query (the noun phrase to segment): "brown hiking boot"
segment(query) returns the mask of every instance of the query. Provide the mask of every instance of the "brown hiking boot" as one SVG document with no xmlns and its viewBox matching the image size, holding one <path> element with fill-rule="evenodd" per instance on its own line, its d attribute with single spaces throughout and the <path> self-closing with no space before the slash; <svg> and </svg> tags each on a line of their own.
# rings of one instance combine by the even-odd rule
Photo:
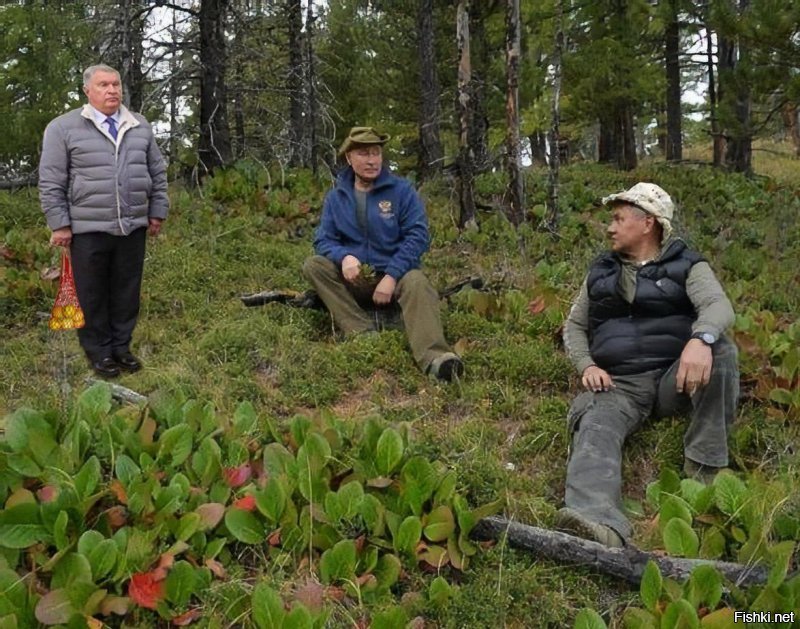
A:
<svg viewBox="0 0 800 629">
<path fill-rule="evenodd" d="M 611 548 L 620 548 L 624 547 L 623 539 L 611 528 L 607 526 L 588 519 L 575 510 L 568 507 L 560 508 L 556 515 L 556 529 L 569 533 L 582 538 L 597 542 Z"/>
</svg>

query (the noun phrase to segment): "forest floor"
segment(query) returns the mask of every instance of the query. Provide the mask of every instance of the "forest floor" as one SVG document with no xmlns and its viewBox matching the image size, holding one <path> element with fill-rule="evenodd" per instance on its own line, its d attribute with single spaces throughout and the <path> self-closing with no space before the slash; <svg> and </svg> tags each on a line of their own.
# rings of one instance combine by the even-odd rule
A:
<svg viewBox="0 0 800 629">
<path fill-rule="evenodd" d="M 312 250 L 313 231 L 326 185 L 301 172 L 267 178 L 245 166 L 212 180 L 201 194 L 175 186 L 172 191 L 172 210 L 161 237 L 148 245 L 141 314 L 133 349 L 146 365 L 141 372 L 120 377 L 119 384 L 149 396 L 158 393 L 211 402 L 219 415 L 230 416 L 243 399 L 252 402 L 259 416 L 280 426 L 299 413 L 313 418 L 325 410 L 356 423 L 374 415 L 410 428 L 417 451 L 456 470 L 459 489 L 473 506 L 505 497 L 507 517 L 548 528 L 562 503 L 568 442 L 565 415 L 578 382 L 561 348 L 560 327 L 591 259 L 604 247 L 604 224 L 608 217 L 598 199 L 640 181 L 655 181 L 673 195 L 679 208 L 678 229 L 708 258 L 735 306 L 744 394 L 731 443 L 734 471 L 799 481 L 800 408 L 768 401 L 782 349 L 769 339 L 787 339 L 800 310 L 800 159 L 756 159 L 757 176 L 749 179 L 701 165 L 669 165 L 655 161 L 627 174 L 591 164 L 573 164 L 562 169 L 561 214 L 557 236 L 536 229 L 544 209 L 546 172 L 532 168 L 525 175 L 531 221 L 515 231 L 499 213 L 481 212 L 478 230 L 458 233 L 456 200 L 451 182 L 434 182 L 421 188 L 431 221 L 432 245 L 423 267 L 439 289 L 474 274 L 485 279 L 489 292 L 461 291 L 442 308 L 446 336 L 463 356 L 467 375 L 451 385 L 431 381 L 416 369 L 403 334 L 395 331 L 344 340 L 334 333 L 327 313 L 274 304 L 244 308 L 239 295 L 270 289 L 307 289 L 300 267 Z M 0 338 L 0 416 L 22 407 L 69 409 L 91 374 L 73 333 L 50 332 L 46 322 L 58 282 L 44 278 L 59 256 L 46 245 L 48 236 L 33 189 L 0 195 L 0 225 L 5 236 Z M 442 606 L 418 604 L 415 611 L 439 627 L 570 627 L 579 609 L 590 605 L 612 620 L 638 599 L 638 591 L 610 577 L 534 557 L 499 544 L 482 549 L 466 572 L 444 570 L 457 592 Z M 645 500 L 645 489 L 665 467 L 681 467 L 684 420 L 673 418 L 649 424 L 631 438 L 624 459 L 624 492 L 639 540 L 645 543 L 653 514 Z M 503 174 L 481 176 L 476 193 L 488 204 L 501 197 Z M 201 626 L 228 626 L 223 603 L 205 601 L 209 611 Z M 397 593 L 411 590 L 426 574 L 408 575 Z"/>
</svg>

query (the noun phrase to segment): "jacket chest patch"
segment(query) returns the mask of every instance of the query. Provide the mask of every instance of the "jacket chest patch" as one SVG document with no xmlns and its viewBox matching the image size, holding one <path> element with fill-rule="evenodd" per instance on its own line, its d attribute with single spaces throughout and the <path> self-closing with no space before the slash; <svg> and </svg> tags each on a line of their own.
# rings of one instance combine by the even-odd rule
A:
<svg viewBox="0 0 800 629">
<path fill-rule="evenodd" d="M 381 216 L 386 219 L 391 218 L 394 216 L 392 204 L 391 200 L 382 200 L 378 202 L 378 206 Z"/>
</svg>

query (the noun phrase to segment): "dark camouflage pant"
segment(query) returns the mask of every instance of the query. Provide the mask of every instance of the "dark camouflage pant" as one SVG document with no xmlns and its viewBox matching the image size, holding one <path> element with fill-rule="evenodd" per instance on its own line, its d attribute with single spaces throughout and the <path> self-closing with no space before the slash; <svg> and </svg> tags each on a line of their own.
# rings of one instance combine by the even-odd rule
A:
<svg viewBox="0 0 800 629">
<path fill-rule="evenodd" d="M 739 378 L 736 346 L 723 336 L 713 347 L 713 365 L 709 384 L 691 397 L 676 391 L 677 361 L 668 368 L 628 376 L 612 376 L 616 388 L 606 392 L 584 392 L 574 399 L 568 415 L 569 427 L 573 437 L 567 472 L 565 504 L 590 519 L 610 527 L 626 538 L 630 536 L 631 527 L 622 510 L 621 489 L 621 465 L 622 447 L 625 439 L 649 417 L 662 417 L 686 413 L 690 415 L 690 422 L 684 436 L 684 455 L 698 463 L 721 468 L 728 464 L 727 438 L 736 413 L 739 390 Z"/>
</svg>

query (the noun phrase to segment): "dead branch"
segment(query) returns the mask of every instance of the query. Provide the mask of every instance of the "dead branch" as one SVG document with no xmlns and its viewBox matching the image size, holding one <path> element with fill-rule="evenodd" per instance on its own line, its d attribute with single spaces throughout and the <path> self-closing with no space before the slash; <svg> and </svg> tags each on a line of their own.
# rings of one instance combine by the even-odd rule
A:
<svg viewBox="0 0 800 629">
<path fill-rule="evenodd" d="M 587 566 L 635 584 L 639 583 L 647 563 L 651 560 L 657 564 L 663 576 L 683 581 L 687 579 L 694 568 L 700 565 L 709 565 L 716 569 L 728 580 L 738 586 L 747 586 L 765 583 L 769 572 L 769 568 L 762 564 L 745 565 L 728 562 L 670 557 L 648 552 L 629 546 L 622 549 L 610 548 L 596 542 L 586 540 L 564 533 L 548 530 L 493 516 L 480 521 L 472 532 L 473 537 L 480 540 L 500 540 L 503 536 L 512 547 L 530 551 L 537 555 L 556 561 L 577 565 Z"/>
<path fill-rule="evenodd" d="M 101 382 L 108 385 L 111 389 L 112 398 L 122 403 L 126 403 L 136 405 L 142 405 L 147 404 L 148 398 L 142 394 L 120 385 L 89 377 L 86 380 L 87 384 L 92 385 Z"/>
</svg>

